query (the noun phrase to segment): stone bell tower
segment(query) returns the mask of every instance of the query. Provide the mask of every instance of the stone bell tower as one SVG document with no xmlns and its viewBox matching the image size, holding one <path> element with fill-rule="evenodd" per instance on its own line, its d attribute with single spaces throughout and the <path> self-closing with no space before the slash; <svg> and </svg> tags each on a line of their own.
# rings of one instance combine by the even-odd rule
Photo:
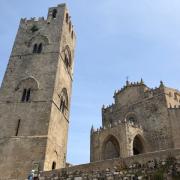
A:
<svg viewBox="0 0 180 180">
<path fill-rule="evenodd" d="M 65 167 L 66 159 L 67 143 L 69 119 L 70 104 L 72 85 L 74 60 L 75 35 L 68 11 L 65 4 L 61 4 L 56 7 L 49 8 L 47 19 L 41 18 L 37 19 L 33 18 L 29 20 L 25 19 L 21 19 L 20 24 L 9 61 L 8 66 L 2 84 L 0 91 L 0 179 L 25 179 L 30 171 L 34 166 L 40 170 L 50 170 Z"/>
</svg>

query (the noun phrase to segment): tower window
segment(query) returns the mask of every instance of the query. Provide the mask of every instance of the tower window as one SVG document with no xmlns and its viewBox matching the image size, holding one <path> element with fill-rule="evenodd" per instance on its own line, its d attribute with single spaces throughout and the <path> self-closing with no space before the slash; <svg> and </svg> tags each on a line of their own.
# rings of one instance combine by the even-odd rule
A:
<svg viewBox="0 0 180 180">
<path fill-rule="evenodd" d="M 37 51 L 37 44 L 34 44 L 33 51 L 33 53 L 36 53 Z"/>
<path fill-rule="evenodd" d="M 57 10 L 55 8 L 52 13 L 52 17 L 55 19 L 57 15 Z"/>
<path fill-rule="evenodd" d="M 57 162 L 53 161 L 52 166 L 52 170 L 56 169 L 56 163 Z"/>
<path fill-rule="evenodd" d="M 42 51 L 43 46 L 41 42 L 38 46 L 38 44 L 34 44 L 33 49 L 33 53 L 41 53 Z"/>
<path fill-rule="evenodd" d="M 70 21 L 69 24 L 69 32 L 71 32 L 71 26 L 72 26 Z"/>
<path fill-rule="evenodd" d="M 23 102 L 29 102 L 31 93 L 31 89 L 30 88 L 28 89 L 24 89 L 23 92 L 21 100 Z"/>
<path fill-rule="evenodd" d="M 60 100 L 60 110 L 64 115 L 65 111 L 66 109 L 67 111 L 68 107 L 68 98 L 67 91 L 64 87 L 61 93 Z"/>
<path fill-rule="evenodd" d="M 38 47 L 37 53 L 41 53 L 42 51 L 42 43 L 40 43 Z"/>
<path fill-rule="evenodd" d="M 63 98 L 62 96 L 60 104 L 60 109 L 63 114 L 66 108 L 66 104 L 64 99 Z"/>
<path fill-rule="evenodd" d="M 27 89 L 25 89 L 24 88 L 22 97 L 21 101 L 24 102 L 26 98 Z"/>
<path fill-rule="evenodd" d="M 20 125 L 21 120 L 19 118 L 17 125 L 15 136 L 18 136 Z"/>
<path fill-rule="evenodd" d="M 67 12 L 66 14 L 66 23 L 70 22 L 69 21 L 69 16 Z"/>
<path fill-rule="evenodd" d="M 65 55 L 65 63 L 67 69 L 70 65 L 69 60 L 69 59 L 67 55 Z"/>
<path fill-rule="evenodd" d="M 72 30 L 71 35 L 72 40 L 74 36 L 74 32 Z"/>
<path fill-rule="evenodd" d="M 68 46 L 67 46 L 65 50 L 64 61 L 66 68 L 69 70 L 71 66 L 71 52 Z"/>
</svg>

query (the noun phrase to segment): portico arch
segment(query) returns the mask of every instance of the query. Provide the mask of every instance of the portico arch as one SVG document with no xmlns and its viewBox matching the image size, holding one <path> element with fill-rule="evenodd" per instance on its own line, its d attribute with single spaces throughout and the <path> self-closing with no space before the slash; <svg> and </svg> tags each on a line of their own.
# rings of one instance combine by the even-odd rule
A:
<svg viewBox="0 0 180 180">
<path fill-rule="evenodd" d="M 140 154 L 145 153 L 145 142 L 142 136 L 138 134 L 138 135 L 135 136 L 133 142 L 133 155 L 136 155 Z"/>
<path fill-rule="evenodd" d="M 105 159 L 109 159 L 118 158 L 120 155 L 120 148 L 118 140 L 112 135 L 109 135 L 105 140 L 102 147 L 102 156 L 105 161 Z"/>
</svg>

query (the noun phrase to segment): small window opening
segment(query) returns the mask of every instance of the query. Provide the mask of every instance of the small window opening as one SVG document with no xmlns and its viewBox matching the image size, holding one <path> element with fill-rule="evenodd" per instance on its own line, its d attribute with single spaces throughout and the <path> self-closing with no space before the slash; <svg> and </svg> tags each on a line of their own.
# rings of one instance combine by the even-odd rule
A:
<svg viewBox="0 0 180 180">
<path fill-rule="evenodd" d="M 66 23 L 70 22 L 69 21 L 69 16 L 67 12 L 66 14 Z"/>
<path fill-rule="evenodd" d="M 30 87 L 29 89 L 25 89 L 24 88 L 22 97 L 21 101 L 24 102 L 28 102 L 30 99 L 31 91 Z"/>
<path fill-rule="evenodd" d="M 56 169 L 56 163 L 57 162 L 53 161 L 52 166 L 52 170 Z"/>
<path fill-rule="evenodd" d="M 67 55 L 65 55 L 65 62 L 66 68 L 68 68 L 70 64 L 69 63 L 69 59 Z"/>
<path fill-rule="evenodd" d="M 74 35 L 73 31 L 72 30 L 71 37 L 73 40 Z"/>
<path fill-rule="evenodd" d="M 36 53 L 37 51 L 37 44 L 34 44 L 33 51 L 33 53 Z"/>
<path fill-rule="evenodd" d="M 19 118 L 17 125 L 15 136 L 18 136 L 20 125 L 21 120 Z"/>
<path fill-rule="evenodd" d="M 26 98 L 26 102 L 28 102 L 30 100 L 31 90 L 32 89 L 28 89 L 27 92 Z"/>
<path fill-rule="evenodd" d="M 71 22 L 69 22 L 69 32 L 71 32 Z"/>
<path fill-rule="evenodd" d="M 38 47 L 37 53 L 41 53 L 42 51 L 42 43 L 40 43 Z"/>
<path fill-rule="evenodd" d="M 131 116 L 131 117 L 128 118 L 129 121 L 135 123 L 136 122 L 135 118 Z"/>
<path fill-rule="evenodd" d="M 27 89 L 25 89 L 24 88 L 22 97 L 21 101 L 24 102 L 26 98 L 26 95 Z"/>
<path fill-rule="evenodd" d="M 61 98 L 60 107 L 61 112 L 64 113 L 66 106 L 65 100 L 62 99 L 64 98 Z"/>
<path fill-rule="evenodd" d="M 52 13 L 52 17 L 55 19 L 57 15 L 57 10 L 55 8 Z"/>
</svg>

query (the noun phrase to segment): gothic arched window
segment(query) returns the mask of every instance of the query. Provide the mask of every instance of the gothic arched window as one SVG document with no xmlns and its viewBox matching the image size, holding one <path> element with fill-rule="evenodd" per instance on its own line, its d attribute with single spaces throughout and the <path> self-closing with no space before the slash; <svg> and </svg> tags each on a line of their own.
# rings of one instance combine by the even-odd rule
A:
<svg viewBox="0 0 180 180">
<path fill-rule="evenodd" d="M 23 92 L 21 100 L 23 102 L 29 102 L 31 93 L 31 89 L 30 88 L 28 89 L 24 88 L 26 89 L 23 89 Z"/>
<path fill-rule="evenodd" d="M 133 112 L 129 112 L 126 116 L 126 118 L 125 118 L 127 122 L 134 123 L 132 124 L 137 123 L 138 123 L 137 117 L 135 113 Z"/>
<path fill-rule="evenodd" d="M 60 111 L 64 114 L 67 109 L 68 111 L 68 98 L 67 91 L 64 87 L 63 89 L 60 96 Z"/>
<path fill-rule="evenodd" d="M 116 158 L 120 156 L 120 148 L 119 144 L 117 140 L 113 135 L 109 135 L 106 139 L 104 143 L 103 144 L 103 150 L 102 148 L 103 153 L 102 155 L 104 160 L 107 159 L 111 159 Z"/>
<path fill-rule="evenodd" d="M 71 52 L 68 46 L 66 46 L 65 50 L 64 54 L 65 52 L 64 58 L 64 62 L 67 69 L 69 70 L 71 67 L 72 62 L 71 57 Z"/>
<path fill-rule="evenodd" d="M 33 53 L 41 53 L 42 51 L 43 46 L 42 43 L 38 44 L 37 44 L 38 43 L 34 44 L 33 49 Z"/>
<path fill-rule="evenodd" d="M 69 16 L 67 12 L 66 14 L 66 23 L 70 22 L 69 21 Z"/>
<path fill-rule="evenodd" d="M 32 77 L 28 77 L 28 78 L 21 80 L 17 86 L 15 90 L 17 91 L 21 99 L 21 102 L 30 102 L 32 99 L 32 95 L 34 95 L 34 91 L 35 93 L 36 89 L 37 91 L 39 86 L 37 80 Z"/>
</svg>

